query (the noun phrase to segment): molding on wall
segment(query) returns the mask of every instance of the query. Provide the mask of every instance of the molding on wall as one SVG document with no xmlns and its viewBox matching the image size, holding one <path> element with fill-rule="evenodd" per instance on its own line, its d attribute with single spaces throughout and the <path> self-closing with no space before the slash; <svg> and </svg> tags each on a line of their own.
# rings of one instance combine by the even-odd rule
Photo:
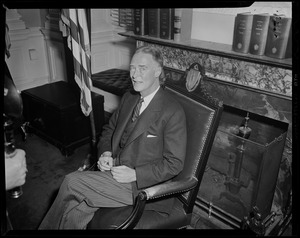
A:
<svg viewBox="0 0 300 238">
<path fill-rule="evenodd" d="M 35 27 L 31 28 L 9 31 L 9 34 L 11 42 L 11 46 L 10 50 L 11 56 L 6 61 L 18 90 L 22 90 L 44 84 L 49 82 L 49 70 L 48 68 L 46 48 L 43 35 L 40 27 Z"/>
<path fill-rule="evenodd" d="M 49 71 L 50 75 L 49 82 L 63 81 L 67 81 L 66 64 L 65 54 L 63 40 L 62 34 L 61 32 L 54 29 L 45 29 L 45 28 L 41 30 L 44 36 L 46 48 L 47 48 L 47 59 L 49 67 Z"/>
<path fill-rule="evenodd" d="M 21 21 L 21 16 L 18 12 L 17 9 L 8 9 L 6 12 L 6 22 L 8 26 L 10 31 L 15 30 L 27 29 L 26 28 L 25 23 L 22 19 Z"/>
<path fill-rule="evenodd" d="M 17 30 L 9 30 L 9 36 L 11 41 L 18 41 L 26 40 L 33 37 L 43 37 L 40 30 L 42 28 L 38 27 L 33 27 L 35 28 L 29 28 Z"/>
</svg>

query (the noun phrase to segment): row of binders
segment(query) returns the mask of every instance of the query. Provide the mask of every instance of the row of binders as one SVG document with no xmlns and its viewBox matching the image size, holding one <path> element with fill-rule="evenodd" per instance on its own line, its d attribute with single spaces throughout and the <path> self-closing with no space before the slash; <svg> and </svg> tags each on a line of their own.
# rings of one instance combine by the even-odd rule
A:
<svg viewBox="0 0 300 238">
<path fill-rule="evenodd" d="M 237 14 L 235 21 L 232 50 L 236 52 L 245 53 L 249 53 L 255 55 L 263 55 L 274 58 L 281 59 L 292 58 L 292 19 L 283 15 L 271 15 L 267 13 L 257 14 L 253 14 L 249 12 Z"/>
<path fill-rule="evenodd" d="M 137 35 L 147 35 L 153 37 L 170 40 L 175 40 L 175 41 L 180 39 L 181 27 L 181 15 L 182 13 L 180 9 L 170 8 L 148 8 L 150 9 L 142 8 L 133 10 L 134 22 L 134 33 Z"/>
</svg>

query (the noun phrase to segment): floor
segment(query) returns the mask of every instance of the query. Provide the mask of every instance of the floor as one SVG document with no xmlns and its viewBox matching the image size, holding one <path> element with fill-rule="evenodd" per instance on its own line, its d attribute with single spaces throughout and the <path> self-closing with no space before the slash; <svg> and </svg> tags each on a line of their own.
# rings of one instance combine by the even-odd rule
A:
<svg viewBox="0 0 300 238">
<path fill-rule="evenodd" d="M 64 176 L 66 174 L 76 170 L 81 166 L 86 159 L 90 149 L 88 144 L 82 146 L 75 150 L 74 154 L 69 157 L 64 157 L 57 148 L 44 140 L 33 134 L 30 134 L 25 142 L 22 140 L 20 135 L 17 135 L 16 140 L 16 145 L 18 148 L 22 148 L 26 151 L 27 165 L 29 171 L 26 178 L 26 183 L 23 187 L 23 195 L 17 199 L 11 198 L 7 195 L 7 208 L 12 225 L 15 231 L 30 230 L 36 230 L 53 201 Z M 214 217 L 208 217 L 207 213 L 195 206 L 193 214 L 191 225 L 187 230 L 202 230 L 203 234 L 214 234 L 217 230 L 217 234 L 232 234 L 230 232 L 235 232 L 232 228 Z"/>
<path fill-rule="evenodd" d="M 26 158 L 28 171 L 25 185 L 23 185 L 23 195 L 18 198 L 10 198 L 7 193 L 7 207 L 13 228 L 16 230 L 33 230 L 37 229 L 40 222 L 54 199 L 65 174 L 67 174 L 78 169 L 89 153 L 89 145 L 85 145 L 78 148 L 73 155 L 66 157 L 61 154 L 59 149 L 33 134 L 30 134 L 24 143 L 19 135 L 16 139 L 16 147 L 24 149 L 26 152 Z"/>
</svg>

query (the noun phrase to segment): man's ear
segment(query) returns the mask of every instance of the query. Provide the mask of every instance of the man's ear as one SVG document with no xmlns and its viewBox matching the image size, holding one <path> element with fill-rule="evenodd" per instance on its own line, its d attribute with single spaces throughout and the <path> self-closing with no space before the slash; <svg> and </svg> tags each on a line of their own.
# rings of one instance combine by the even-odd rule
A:
<svg viewBox="0 0 300 238">
<path fill-rule="evenodd" d="M 157 77 L 157 79 L 160 75 L 162 71 L 162 68 L 158 66 L 159 67 L 156 67 L 155 73 L 155 77 Z"/>
</svg>

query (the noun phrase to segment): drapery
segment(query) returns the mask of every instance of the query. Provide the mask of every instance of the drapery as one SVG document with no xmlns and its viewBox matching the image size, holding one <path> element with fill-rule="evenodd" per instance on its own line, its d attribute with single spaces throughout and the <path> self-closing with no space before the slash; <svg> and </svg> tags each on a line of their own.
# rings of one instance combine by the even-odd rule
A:
<svg viewBox="0 0 300 238">
<path fill-rule="evenodd" d="M 91 49 L 89 31 L 88 22 L 88 18 L 87 9 L 62 9 L 61 16 L 62 24 L 59 25 L 63 33 L 63 36 L 67 36 L 69 49 L 71 50 L 73 55 L 74 69 L 75 80 L 81 90 L 80 103 L 82 111 L 87 117 L 92 110 L 91 89 L 92 89 L 91 72 Z"/>
</svg>

